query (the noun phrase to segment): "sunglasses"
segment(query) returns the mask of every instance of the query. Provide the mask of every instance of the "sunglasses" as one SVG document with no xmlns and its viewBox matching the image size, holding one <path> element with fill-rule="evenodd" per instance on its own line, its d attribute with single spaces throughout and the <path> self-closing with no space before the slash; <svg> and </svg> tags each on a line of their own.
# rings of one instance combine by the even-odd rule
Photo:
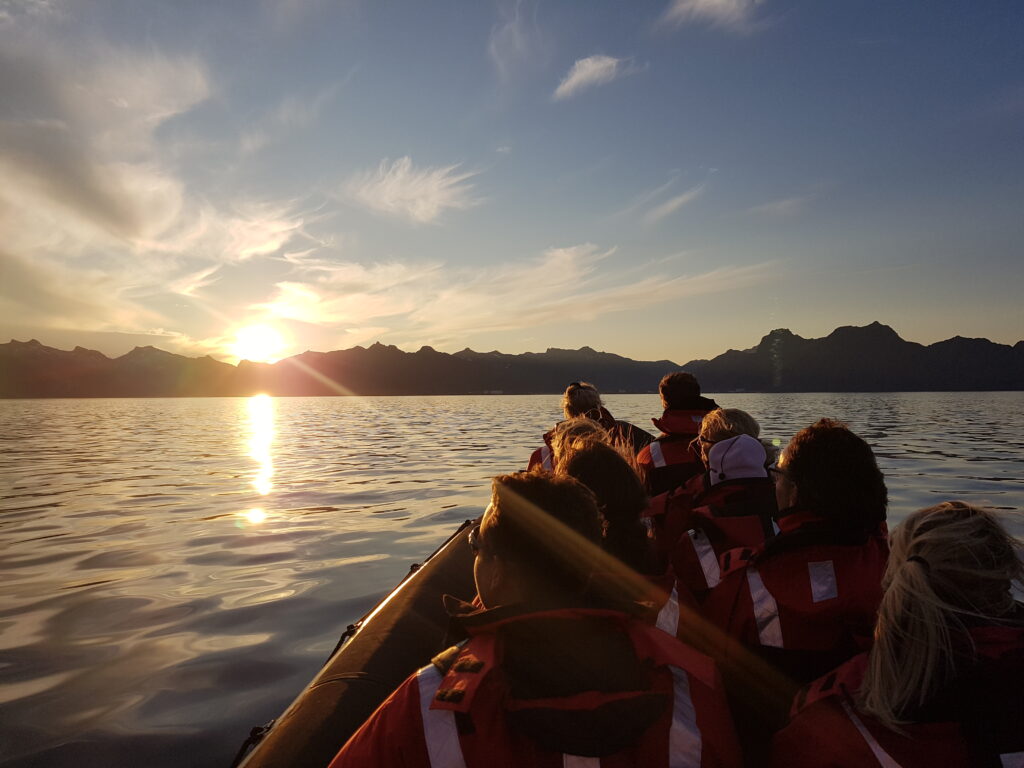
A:
<svg viewBox="0 0 1024 768">
<path fill-rule="evenodd" d="M 780 478 L 784 478 L 789 479 L 790 476 L 788 472 L 781 468 L 776 465 L 767 467 L 767 471 L 776 479 Z"/>
</svg>

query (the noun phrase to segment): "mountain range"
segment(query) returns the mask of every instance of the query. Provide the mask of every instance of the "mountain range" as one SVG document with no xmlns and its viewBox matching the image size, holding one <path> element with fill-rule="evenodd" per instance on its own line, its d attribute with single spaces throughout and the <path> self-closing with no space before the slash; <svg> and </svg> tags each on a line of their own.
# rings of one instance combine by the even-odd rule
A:
<svg viewBox="0 0 1024 768">
<path fill-rule="evenodd" d="M 705 391 L 798 392 L 1024 390 L 1024 340 L 1011 347 L 985 340 L 956 337 L 926 346 L 902 339 L 893 329 L 877 322 L 862 327 L 842 326 L 823 338 L 805 339 L 785 329 L 771 330 L 753 349 L 728 351 L 710 360 L 693 360 L 681 366 L 669 360 L 639 361 L 585 347 L 577 350 L 549 349 L 543 353 L 505 354 L 495 351 L 482 353 L 467 349 L 450 355 L 425 346 L 413 354 L 381 344 L 322 353 L 310 351 L 270 364 L 242 361 L 235 366 L 207 357 L 190 358 L 147 346 L 114 358 L 80 347 L 65 352 L 34 341 L 0 343 L 0 397 L 104 397 L 245 396 L 261 392 L 282 396 L 354 394 L 361 395 L 526 394 L 561 392 L 571 380 L 588 380 L 605 393 L 652 393 L 665 373 L 684 368 L 697 376 Z"/>
</svg>

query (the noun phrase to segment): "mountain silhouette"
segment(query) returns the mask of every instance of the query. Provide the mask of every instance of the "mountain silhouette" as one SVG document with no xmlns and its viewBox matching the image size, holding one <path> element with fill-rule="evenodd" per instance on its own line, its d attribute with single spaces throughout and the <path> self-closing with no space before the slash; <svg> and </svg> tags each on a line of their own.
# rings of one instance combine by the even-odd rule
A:
<svg viewBox="0 0 1024 768">
<path fill-rule="evenodd" d="M 264 392 L 274 395 L 373 395 L 536 394 L 561 392 L 569 381 L 588 380 L 607 393 L 652 393 L 663 374 L 684 368 L 697 376 L 706 391 L 796 392 L 1024 390 L 1024 341 L 1011 346 L 959 336 L 927 346 L 904 340 L 891 327 L 875 322 L 863 327 L 843 326 L 821 339 L 805 339 L 786 329 L 772 330 L 753 349 L 728 351 L 710 360 L 693 360 L 681 366 L 669 360 L 639 361 L 585 347 L 575 350 L 551 348 L 542 353 L 507 354 L 466 349 L 450 355 L 425 346 L 412 354 L 381 343 L 328 352 L 307 351 L 273 364 L 242 361 L 235 366 L 207 357 L 190 358 L 147 346 L 114 358 L 78 346 L 70 352 L 47 347 L 37 341 L 0 343 L 0 397 L 109 397 L 244 396 Z"/>
</svg>

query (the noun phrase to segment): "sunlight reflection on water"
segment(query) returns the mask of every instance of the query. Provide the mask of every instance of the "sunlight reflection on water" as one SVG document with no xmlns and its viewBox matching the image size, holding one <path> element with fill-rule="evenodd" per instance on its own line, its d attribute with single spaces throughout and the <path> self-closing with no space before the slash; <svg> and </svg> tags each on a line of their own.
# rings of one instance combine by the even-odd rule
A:
<svg viewBox="0 0 1024 768">
<path fill-rule="evenodd" d="M 273 458 L 271 452 L 274 436 L 274 399 L 267 394 L 259 394 L 248 399 L 248 408 L 250 432 L 249 445 L 249 454 L 258 464 L 258 470 L 252 484 L 259 494 L 268 495 L 273 487 L 271 480 L 274 474 Z M 262 522 L 263 519 L 255 520 L 250 516 L 250 522 Z"/>
<path fill-rule="evenodd" d="M 481 397 L 257 398 L 0 401 L 0 734 L 0 760 L 5 766 L 74 765 L 224 766 L 250 727 L 274 717 L 314 674 L 343 631 L 463 520 L 480 514 L 489 496 L 489 477 L 523 467 L 542 434 L 559 417 L 558 396 Z M 890 517 L 895 523 L 913 509 L 955 497 L 1011 510 L 1022 508 L 1020 460 L 1024 455 L 1024 393 L 826 394 L 794 395 L 734 394 L 715 396 L 723 406 L 745 408 L 761 422 L 763 437 L 784 444 L 796 430 L 825 415 L 844 419 L 873 445 L 890 488 Z M 656 395 L 607 397 L 614 415 L 646 428 L 658 413 Z"/>
</svg>

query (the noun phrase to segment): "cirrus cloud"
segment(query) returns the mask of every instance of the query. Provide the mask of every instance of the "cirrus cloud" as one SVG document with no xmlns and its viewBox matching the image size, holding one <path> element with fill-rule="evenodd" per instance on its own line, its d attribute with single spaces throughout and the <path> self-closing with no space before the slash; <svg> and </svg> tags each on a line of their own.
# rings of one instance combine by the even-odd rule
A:
<svg viewBox="0 0 1024 768">
<path fill-rule="evenodd" d="M 350 198 L 373 211 L 406 219 L 416 223 L 433 223 L 447 210 L 465 210 L 484 202 L 473 195 L 473 185 L 466 182 L 477 175 L 479 171 L 460 171 L 460 165 L 416 167 L 408 155 L 391 162 L 384 158 L 376 169 L 357 174 L 344 186 Z"/>
<path fill-rule="evenodd" d="M 601 85 L 606 84 L 631 71 L 627 60 L 604 55 L 595 55 L 577 60 L 552 94 L 552 101 L 558 101 L 568 99 L 580 92 Z"/>
<path fill-rule="evenodd" d="M 345 331 L 352 326 L 374 325 L 380 338 L 402 344 L 463 344 L 480 334 L 554 325 L 570 320 L 590 320 L 612 312 L 634 310 L 689 296 L 728 291 L 765 280 L 770 274 L 769 264 L 722 268 L 701 273 L 670 276 L 664 262 L 626 265 L 614 263 L 615 249 L 601 249 L 590 243 L 548 249 L 538 256 L 498 266 L 452 267 L 437 263 L 415 264 L 396 262 L 368 265 L 317 261 L 277 286 L 270 301 L 249 307 L 279 319 Z"/>
<path fill-rule="evenodd" d="M 692 21 L 705 22 L 717 26 L 739 29 L 745 28 L 752 19 L 756 7 L 765 0 L 672 0 L 661 17 L 661 23 L 668 26 L 678 26 Z"/>
</svg>

